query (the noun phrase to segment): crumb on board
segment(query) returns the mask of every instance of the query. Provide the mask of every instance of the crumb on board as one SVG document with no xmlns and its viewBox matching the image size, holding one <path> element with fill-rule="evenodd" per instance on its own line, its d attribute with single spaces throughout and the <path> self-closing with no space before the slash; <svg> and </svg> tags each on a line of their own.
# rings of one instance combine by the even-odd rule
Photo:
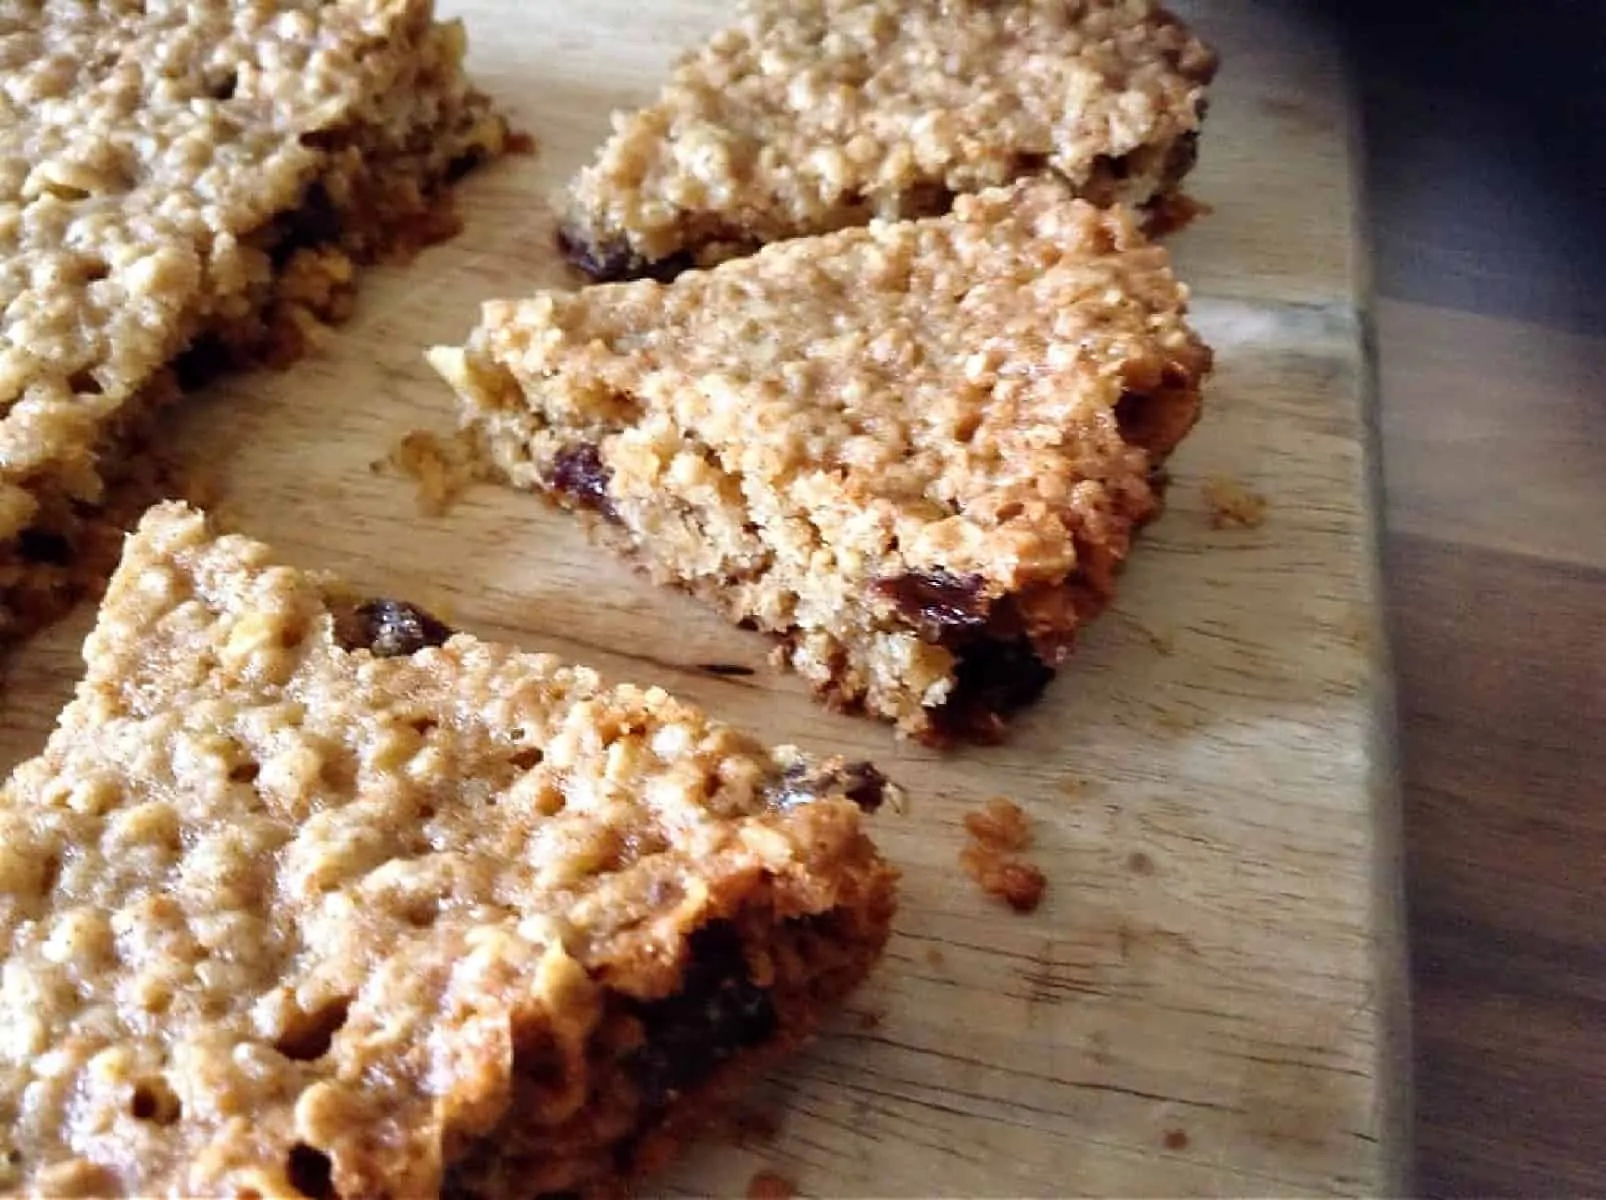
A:
<svg viewBox="0 0 1606 1200">
<path fill-rule="evenodd" d="M 416 481 L 418 487 L 417 500 L 419 510 L 426 516 L 438 516 L 444 514 L 476 476 L 474 449 L 465 434 L 444 436 L 425 430 L 413 430 L 402 437 L 390 452 L 387 462 Z"/>
<path fill-rule="evenodd" d="M 1032 912 L 1039 906 L 1046 887 L 1046 878 L 1040 869 L 1025 859 L 1003 853 L 989 847 L 973 844 L 961 851 L 960 862 L 967 875 L 986 893 L 1003 901 L 1018 912 Z"/>
<path fill-rule="evenodd" d="M 858 1013 L 858 1025 L 861 1031 L 872 1031 L 879 1028 L 885 1017 L 885 1013 L 882 1009 L 872 1008 L 863 1010 Z"/>
<path fill-rule="evenodd" d="M 757 1172 L 750 1179 L 746 1193 L 748 1200 L 790 1200 L 797 1195 L 795 1186 L 785 1178 L 772 1170 L 765 1169 Z"/>
<path fill-rule="evenodd" d="M 1222 529 L 1230 526 L 1248 529 L 1260 528 L 1266 518 L 1268 503 L 1264 495 L 1233 479 L 1222 477 L 1215 477 L 1205 481 L 1201 489 L 1212 529 Z"/>
<path fill-rule="evenodd" d="M 1210 215 L 1213 210 L 1211 206 L 1178 190 L 1154 198 L 1146 207 L 1145 230 L 1151 238 L 1159 239 L 1181 231 L 1198 219 Z"/>
<path fill-rule="evenodd" d="M 1181 1151 L 1187 1149 L 1189 1145 L 1189 1138 L 1185 1130 L 1178 1128 L 1173 1128 L 1165 1131 L 1163 1138 L 1163 1144 L 1166 1149 L 1174 1151 Z"/>
<path fill-rule="evenodd" d="M 970 841 L 960 852 L 960 865 L 967 875 L 986 893 L 1003 901 L 1018 912 L 1031 912 L 1039 906 L 1046 887 L 1046 879 L 1041 870 L 1018 853 L 1031 845 L 1032 835 L 1024 813 L 1013 801 L 1000 796 L 991 798 L 981 811 L 966 815 L 964 822 Z"/>
<path fill-rule="evenodd" d="M 510 131 L 506 137 L 504 145 L 507 154 L 529 156 L 537 153 L 538 144 L 533 135 L 523 131 Z"/>
<path fill-rule="evenodd" d="M 924 956 L 928 966 L 934 969 L 939 969 L 945 965 L 945 956 L 939 947 L 931 946 L 925 950 Z"/>
<path fill-rule="evenodd" d="M 965 814 L 964 825 L 971 839 L 985 847 L 998 850 L 1013 851 L 1025 849 L 1031 843 L 1031 833 L 1024 813 L 1014 802 L 1003 796 L 996 796 L 988 800 L 982 811 Z"/>
</svg>

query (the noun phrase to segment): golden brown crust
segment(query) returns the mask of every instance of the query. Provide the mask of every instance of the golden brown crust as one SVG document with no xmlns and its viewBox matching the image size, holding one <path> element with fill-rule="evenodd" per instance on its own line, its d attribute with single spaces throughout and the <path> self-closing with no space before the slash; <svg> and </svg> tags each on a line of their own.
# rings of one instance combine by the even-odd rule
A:
<svg viewBox="0 0 1606 1200">
<path fill-rule="evenodd" d="M 641 281 L 489 304 L 465 349 L 434 349 L 431 361 L 463 396 L 465 417 L 505 479 L 596 515 L 602 536 L 636 554 L 653 573 L 784 639 L 785 656 L 830 699 L 885 715 L 920 737 L 997 736 L 1003 711 L 1035 694 L 1068 651 L 1074 632 L 1106 604 L 1135 529 L 1157 509 L 1150 473 L 1195 422 L 1211 354 L 1186 323 L 1186 292 L 1126 209 L 1102 210 L 1071 198 L 1064 184 L 1045 178 L 960 199 L 947 218 L 882 224 L 784 243 L 664 285 Z"/>
<path fill-rule="evenodd" d="M 19 636 L 56 614 L 98 577 L 92 546 L 116 536 L 108 526 L 129 503 L 119 491 L 142 472 L 130 462 L 149 416 L 200 375 L 245 360 L 282 365 L 303 352 L 310 325 L 349 314 L 355 263 L 437 239 L 456 228 L 444 204 L 444 186 L 473 161 L 501 152 L 506 128 L 462 75 L 463 32 L 455 23 L 433 24 L 429 0 L 245 0 L 195 0 L 181 4 L 49 0 L 0 13 L 0 545 L 0 642 Z"/>
<path fill-rule="evenodd" d="M 689 265 L 706 265 L 774 241 L 882 219 L 927 216 L 945 212 L 953 197 L 1050 170 L 1095 203 L 1148 204 L 1170 196 L 1191 167 L 1216 57 L 1169 12 L 1147 0 L 751 0 L 736 21 L 681 61 L 654 105 L 615 121 L 615 133 L 570 186 L 563 240 L 573 260 L 595 278 L 666 277 Z"/>
<path fill-rule="evenodd" d="M 356 602 L 330 579 L 281 566 L 259 542 L 213 534 L 196 512 L 170 504 L 150 512 L 130 541 L 85 650 L 87 673 L 44 751 L 0 788 L 0 1192 L 118 1195 L 434 1195 L 454 1162 L 463 1194 L 498 1197 L 499 1163 L 540 1162 L 537 1190 L 595 1190 L 651 1164 L 750 1065 L 807 1035 L 822 1005 L 862 979 L 888 934 L 894 879 L 860 827 L 868 767 L 809 763 L 789 748 L 767 749 L 654 688 L 607 687 L 589 670 L 458 634 L 399 601 Z"/>
</svg>

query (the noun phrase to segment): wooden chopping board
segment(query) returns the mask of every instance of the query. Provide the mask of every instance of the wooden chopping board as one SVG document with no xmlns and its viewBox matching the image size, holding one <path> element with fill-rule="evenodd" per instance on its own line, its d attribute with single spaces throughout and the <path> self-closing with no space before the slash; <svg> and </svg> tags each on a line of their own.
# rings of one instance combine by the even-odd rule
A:
<svg viewBox="0 0 1606 1200">
<path fill-rule="evenodd" d="M 462 339 L 483 300 L 571 282 L 553 251 L 549 197 L 606 134 L 609 109 L 647 100 L 672 54 L 721 22 L 729 0 L 463 1 L 442 6 L 467 18 L 473 72 L 543 148 L 477 175 L 462 188 L 467 232 L 408 265 L 369 273 L 355 320 L 290 372 L 235 378 L 186 407 L 171 426 L 178 445 L 226 482 L 220 514 L 305 565 L 332 567 L 375 592 L 417 598 L 470 630 L 585 660 L 615 677 L 662 683 L 771 738 L 875 759 L 914 794 L 911 812 L 877 818 L 879 840 L 906 874 L 899 930 L 880 973 L 808 1052 L 753 1097 L 779 1127 L 764 1145 L 705 1140 L 660 1186 L 672 1192 L 740 1194 L 754 1170 L 769 1166 L 812 1195 L 1270 1195 L 1395 1192 L 1402 1185 L 1404 1057 L 1394 794 L 1389 756 L 1386 660 L 1379 622 L 1369 404 L 1346 90 L 1334 48 L 1273 6 L 1240 0 L 1182 7 L 1225 56 L 1192 189 L 1216 211 L 1173 243 L 1202 331 L 1220 356 L 1202 424 L 1176 457 L 1168 513 L 1142 537 L 1119 600 L 1007 746 L 941 755 L 895 741 L 887 727 L 817 708 L 797 680 L 769 668 L 764 640 L 730 627 L 685 597 L 654 589 L 533 498 L 478 488 L 442 517 L 420 515 L 412 481 L 375 465 L 409 429 L 451 427 L 454 400 L 421 360 L 423 345 Z M 1030 813 L 1050 891 L 1036 914 L 1019 916 L 982 896 L 957 870 L 964 814 L 1001 793 Z M 0 767 L 36 751 L 75 678 L 87 610 L 13 656 L 0 693 Z M 1219 476 L 1263 492 L 1270 507 L 1262 527 L 1214 529 L 1201 485 Z M 713 676 L 706 663 L 748 665 L 751 676 Z"/>
</svg>

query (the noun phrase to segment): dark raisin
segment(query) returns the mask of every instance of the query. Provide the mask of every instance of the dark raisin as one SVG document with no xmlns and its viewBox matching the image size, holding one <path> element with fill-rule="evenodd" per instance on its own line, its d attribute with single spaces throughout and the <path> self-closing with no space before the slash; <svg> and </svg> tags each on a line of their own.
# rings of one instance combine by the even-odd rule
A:
<svg viewBox="0 0 1606 1200">
<path fill-rule="evenodd" d="M 617 523 L 619 516 L 607 489 L 610 473 L 594 444 L 581 442 L 563 447 L 554 458 L 547 484 L 552 490 L 568 497 L 575 505 L 595 511 L 607 519 Z"/>
<path fill-rule="evenodd" d="M 822 768 L 802 762 L 793 764 L 783 773 L 779 784 L 772 793 L 772 803 L 776 808 L 786 809 L 816 800 L 823 796 L 841 794 L 866 812 L 875 812 L 884 801 L 888 780 L 874 765 L 866 761 L 857 761 L 839 765 L 828 763 Z"/>
<path fill-rule="evenodd" d="M 557 236 L 559 248 L 566 261 L 598 283 L 637 279 L 652 279 L 666 284 L 696 264 L 690 251 L 680 252 L 661 260 L 647 261 L 634 254 L 627 245 L 620 243 L 593 243 L 566 229 L 559 229 Z"/>
<path fill-rule="evenodd" d="M 355 140 L 354 131 L 349 127 L 337 126 L 324 129 L 305 131 L 298 136 L 300 144 L 309 148 L 329 152 L 340 151 L 352 145 Z"/>
<path fill-rule="evenodd" d="M 71 543 L 68 538 L 57 532 L 33 529 L 25 529 L 18 536 L 18 550 L 23 558 L 32 563 L 62 567 L 71 564 L 73 555 Z"/>
<path fill-rule="evenodd" d="M 508 759 L 510 765 L 521 771 L 526 771 L 536 768 L 544 759 L 544 751 L 538 747 L 524 747 L 515 749 Z"/>
<path fill-rule="evenodd" d="M 964 737 L 986 741 L 996 740 L 1002 732 L 999 718 L 1034 702 L 1056 673 L 1036 655 L 1026 637 L 1010 641 L 978 640 L 961 650 L 955 668 L 955 684 L 944 706 L 932 711 L 932 736 L 938 742 Z"/>
<path fill-rule="evenodd" d="M 1158 442 L 1165 414 L 1162 406 L 1154 395 L 1124 390 L 1114 407 L 1113 411 L 1119 435 L 1128 445 L 1152 450 Z"/>
<path fill-rule="evenodd" d="M 165 1126 L 174 1125 L 182 1117 L 182 1103 L 164 1076 L 159 1075 L 136 1082 L 131 1096 L 130 1109 L 131 1115 L 138 1120 Z"/>
<path fill-rule="evenodd" d="M 289 1151 L 286 1162 L 286 1175 L 290 1184 L 297 1192 L 311 1200 L 339 1200 L 339 1192 L 334 1188 L 332 1161 L 327 1154 L 303 1142 L 296 1142 Z"/>
<path fill-rule="evenodd" d="M 987 623 L 991 602 L 981 594 L 986 583 L 980 575 L 959 576 L 943 570 L 927 572 L 914 572 L 875 581 L 872 585 L 874 594 L 891 603 L 900 615 L 933 641 L 956 630 L 979 629 Z"/>
<path fill-rule="evenodd" d="M 1190 172 L 1197 163 L 1199 151 L 1199 136 L 1197 131 L 1191 131 L 1178 138 L 1172 145 L 1168 152 L 1162 167 L 1161 191 L 1166 190 L 1175 186 Z"/>
<path fill-rule="evenodd" d="M 219 101 L 226 101 L 233 98 L 237 90 L 238 84 L 238 72 L 231 71 L 210 87 L 210 96 Z"/>
<path fill-rule="evenodd" d="M 67 381 L 69 389 L 77 395 L 101 395 L 104 391 L 103 387 L 91 371 L 86 368 L 72 374 Z"/>
<path fill-rule="evenodd" d="M 345 650 L 369 649 L 376 657 L 395 657 L 409 655 L 429 646 L 441 645 L 452 636 L 453 630 L 421 608 L 401 601 L 381 598 L 367 601 L 337 615 L 335 623 L 335 639 Z"/>
<path fill-rule="evenodd" d="M 279 218 L 277 225 L 279 236 L 270 255 L 276 265 L 282 265 L 299 249 L 327 244 L 336 241 L 340 235 L 342 224 L 340 214 L 322 183 L 316 181 L 307 187 L 300 205 L 294 210 Z"/>
<path fill-rule="evenodd" d="M 867 813 L 876 811 L 883 803 L 888 782 L 885 776 L 867 760 L 847 764 L 841 771 L 838 785 L 846 797 Z"/>
<path fill-rule="evenodd" d="M 238 356 L 217 336 L 203 335 L 173 361 L 173 369 L 180 388 L 187 391 L 200 387 L 215 378 L 237 362 Z"/>
<path fill-rule="evenodd" d="M 951 210 L 955 199 L 955 193 L 939 182 L 922 182 L 912 186 L 905 192 L 900 204 L 901 215 L 907 219 L 917 219 L 944 215 Z"/>
<path fill-rule="evenodd" d="M 297 1061 L 314 1061 L 324 1056 L 330 1048 L 334 1035 L 345 1025 L 351 1000 L 349 996 L 335 998 L 320 1008 L 292 1019 L 274 1044 L 274 1048 L 285 1057 Z"/>
<path fill-rule="evenodd" d="M 460 180 L 485 160 L 485 152 L 479 148 L 474 148 L 454 158 L 448 163 L 445 174 L 446 180 L 454 183 Z"/>
<path fill-rule="evenodd" d="M 644 1028 L 645 1043 L 630 1056 L 630 1068 L 646 1105 L 660 1108 L 709 1077 L 719 1066 L 747 1048 L 771 1038 L 778 1019 L 769 992 L 750 981 L 740 937 L 729 923 L 715 922 L 693 933 L 680 991 L 666 999 L 643 1005 L 638 1014 Z"/>
</svg>

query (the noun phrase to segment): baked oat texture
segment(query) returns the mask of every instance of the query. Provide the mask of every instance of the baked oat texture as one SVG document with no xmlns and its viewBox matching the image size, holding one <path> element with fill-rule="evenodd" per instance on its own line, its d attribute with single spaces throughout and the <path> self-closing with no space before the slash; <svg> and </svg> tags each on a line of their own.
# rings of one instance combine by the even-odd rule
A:
<svg viewBox="0 0 1606 1200">
<path fill-rule="evenodd" d="M 1157 511 L 1153 471 L 1195 422 L 1211 354 L 1185 322 L 1186 291 L 1128 209 L 1104 210 L 1070 197 L 1064 183 L 1045 177 L 959 199 L 948 217 L 882 224 L 784 243 L 667 284 L 639 281 L 489 304 L 465 348 L 435 348 L 430 360 L 463 397 L 465 419 L 494 469 L 512 483 L 600 517 L 595 528 L 638 558 L 660 581 L 678 584 L 781 639 L 784 656 L 831 701 L 865 707 L 928 741 L 997 737 L 1005 712 L 1034 697 L 1068 653 L 1075 631 L 1106 604 L 1135 527 Z"/>
<path fill-rule="evenodd" d="M 572 260 L 595 278 L 666 277 L 692 264 L 705 266 L 774 241 L 887 218 L 929 217 L 948 210 L 953 197 L 1049 170 L 1094 202 L 1165 206 L 1192 165 L 1216 55 L 1153 0 L 748 0 L 736 22 L 680 61 L 656 102 L 634 114 L 615 116 L 613 135 L 569 187 L 562 240 Z"/>
<path fill-rule="evenodd" d="M 173 503 L 153 509 L 130 540 L 85 650 L 87 673 L 44 750 L 0 790 L 0 1194 L 100 1196 L 527 1197 L 564 1192 L 597 1195 L 662 1160 L 718 1096 L 807 1034 L 820 1010 L 864 976 L 887 935 L 894 881 L 860 825 L 886 784 L 867 764 L 811 763 L 789 749 L 768 749 L 654 688 L 604 686 L 590 670 L 456 634 L 405 603 L 357 603 L 330 579 L 281 566 L 259 542 L 210 533 L 201 515 Z"/>
<path fill-rule="evenodd" d="M 311 325 L 349 313 L 355 263 L 415 247 L 454 231 L 444 188 L 463 169 L 503 149 L 506 127 L 463 76 L 464 34 L 458 23 L 434 23 L 428 0 L 0 0 L 0 645 L 45 623 L 106 577 L 125 526 L 158 485 L 142 451 L 153 412 L 216 367 L 246 360 L 281 365 L 301 353 Z"/>
</svg>

